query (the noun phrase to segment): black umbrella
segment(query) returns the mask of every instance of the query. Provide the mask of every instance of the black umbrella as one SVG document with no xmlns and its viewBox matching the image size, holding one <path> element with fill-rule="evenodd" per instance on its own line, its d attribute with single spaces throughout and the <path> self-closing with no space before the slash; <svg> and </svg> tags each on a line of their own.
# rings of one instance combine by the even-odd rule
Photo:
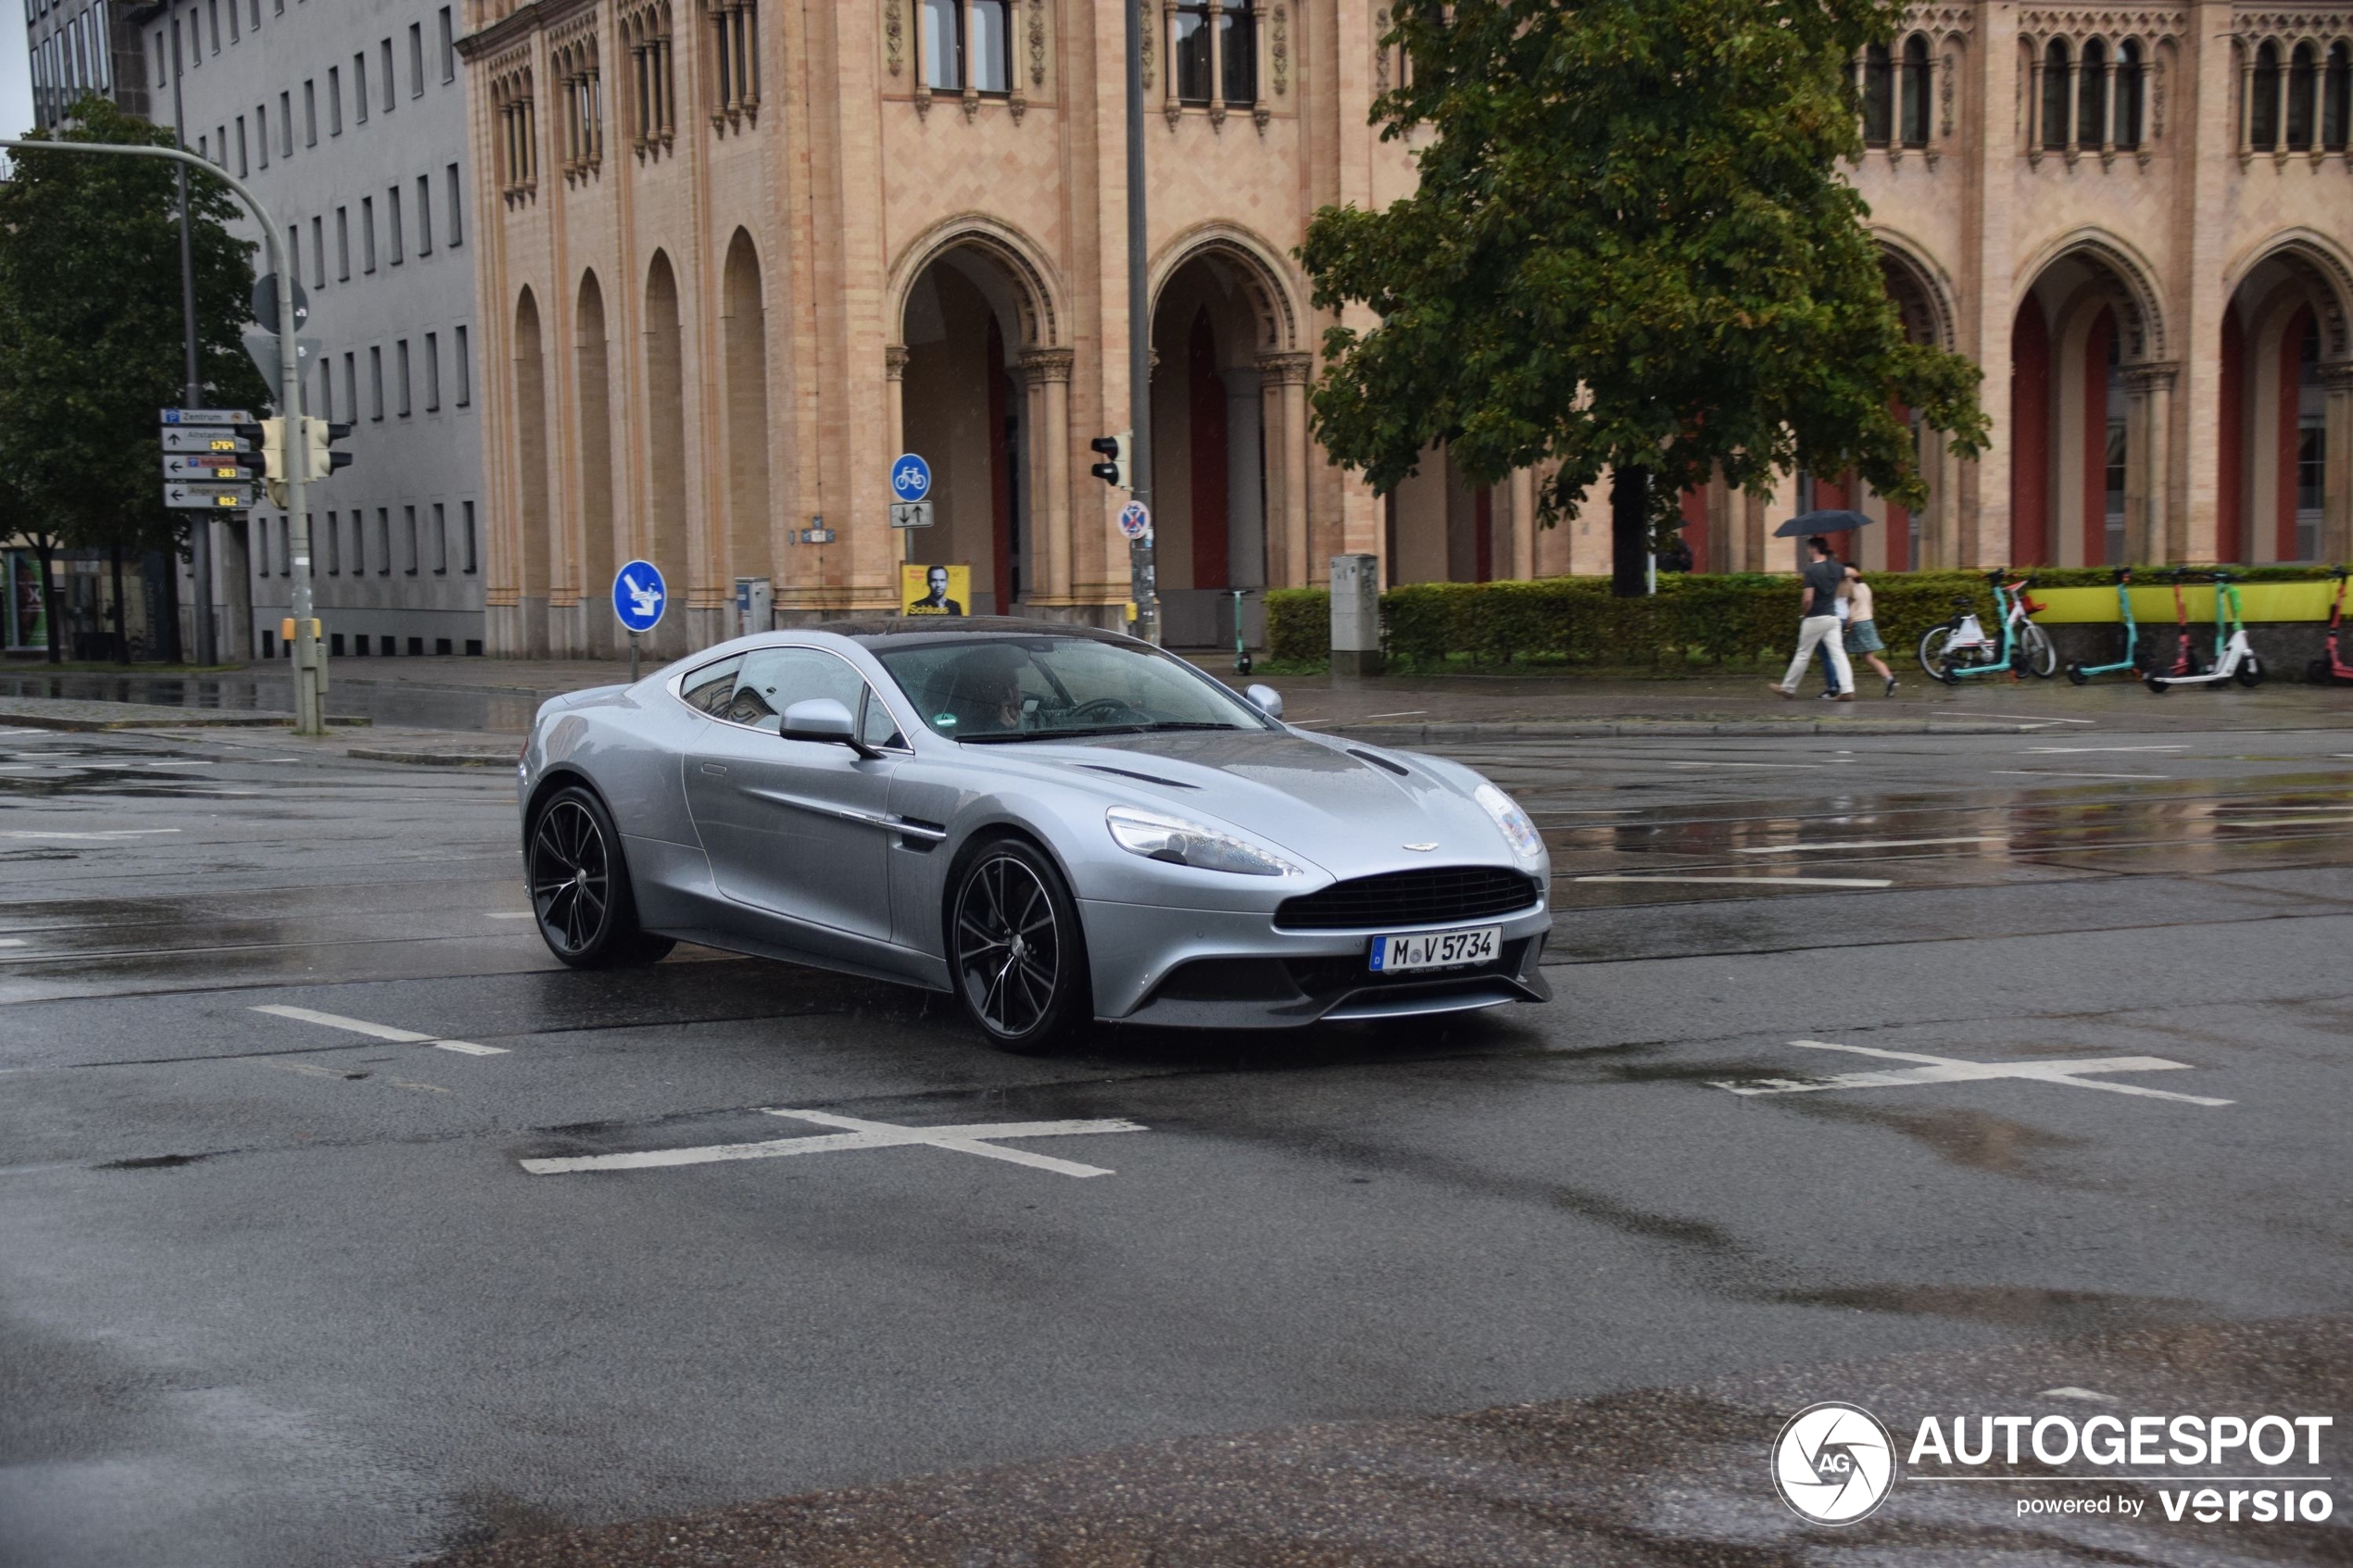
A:
<svg viewBox="0 0 2353 1568">
<path fill-rule="evenodd" d="M 1775 530 L 1774 537 L 1798 537 L 1838 533 L 1872 525 L 1873 520 L 1862 513 L 1849 509 L 1823 509 L 1806 513 L 1791 520 Z"/>
</svg>

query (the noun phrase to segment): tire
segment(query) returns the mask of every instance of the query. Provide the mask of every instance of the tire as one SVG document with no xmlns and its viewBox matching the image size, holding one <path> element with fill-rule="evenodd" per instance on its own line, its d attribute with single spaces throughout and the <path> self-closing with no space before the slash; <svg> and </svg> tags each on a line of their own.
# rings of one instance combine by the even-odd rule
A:
<svg viewBox="0 0 2353 1568">
<path fill-rule="evenodd" d="M 2252 689 L 2262 684 L 2267 673 L 2259 659 L 2251 657 L 2242 661 L 2233 673 L 2233 678 L 2240 686 L 2246 689 Z"/>
<path fill-rule="evenodd" d="M 1942 682 L 1949 681 L 1945 670 L 1945 648 L 1955 629 L 1949 622 L 1931 627 L 1921 634 L 1918 646 L 1917 655 L 1920 668 L 1930 680 Z"/>
<path fill-rule="evenodd" d="M 2307 684 L 2326 686 L 2331 684 L 2332 668 L 2327 659 L 2315 659 L 2307 665 L 2305 673 Z"/>
<path fill-rule="evenodd" d="M 1056 1048 L 1092 1019 L 1091 982 L 1079 917 L 1060 872 L 1048 856 L 1026 840 L 1008 837 L 985 841 L 969 852 L 953 884 L 947 935 L 951 984 L 970 1020 L 999 1047 L 1017 1054 L 1041 1054 Z"/>
<path fill-rule="evenodd" d="M 637 925 L 632 890 L 619 834 L 602 802 L 590 790 L 575 785 L 563 788 L 542 805 L 526 839 L 526 885 L 540 935 L 555 957 L 573 968 L 591 969 L 653 963 L 675 946 L 673 939 L 646 934 Z"/>
<path fill-rule="evenodd" d="M 2080 660 L 2070 660 L 2065 667 L 2067 676 L 2070 684 L 2079 686 L 2088 684 L 2089 679 Z"/>
<path fill-rule="evenodd" d="M 2170 681 L 2168 677 L 2156 673 L 2152 673 L 2145 677 L 2145 684 L 2152 693 L 2161 695 L 2170 690 Z"/>
<path fill-rule="evenodd" d="M 2043 627 L 2030 621 L 2021 626 L 2019 651 L 2026 659 L 2020 667 L 2041 679 L 2049 679 L 2057 672 L 2057 662 L 2055 646 Z"/>
<path fill-rule="evenodd" d="M 1246 652 L 1237 657 L 1236 669 L 1239 674 L 1247 675 L 1252 672 L 1253 663 L 1252 657 Z"/>
</svg>

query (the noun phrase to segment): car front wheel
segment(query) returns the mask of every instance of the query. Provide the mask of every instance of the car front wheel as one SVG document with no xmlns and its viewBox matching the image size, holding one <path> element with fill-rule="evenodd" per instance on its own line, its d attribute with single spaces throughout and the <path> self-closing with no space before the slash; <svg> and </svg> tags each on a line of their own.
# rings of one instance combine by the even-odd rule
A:
<svg viewBox="0 0 2353 1568">
<path fill-rule="evenodd" d="M 644 933 L 637 925 L 629 879 L 617 831 L 603 805 L 589 790 L 575 785 L 564 788 L 546 803 L 534 822 L 527 855 L 527 884 L 538 929 L 549 950 L 563 963 L 579 969 L 652 963 L 670 952 L 675 941 Z"/>
<path fill-rule="evenodd" d="M 1045 854 L 1024 840 L 1006 838 L 986 843 L 971 855 L 955 884 L 949 941 L 953 984 L 968 1016 L 1000 1047 L 1028 1055 L 1058 1047 L 1091 1017 L 1091 989 L 1084 940 L 1075 905 L 1058 870 Z"/>
</svg>

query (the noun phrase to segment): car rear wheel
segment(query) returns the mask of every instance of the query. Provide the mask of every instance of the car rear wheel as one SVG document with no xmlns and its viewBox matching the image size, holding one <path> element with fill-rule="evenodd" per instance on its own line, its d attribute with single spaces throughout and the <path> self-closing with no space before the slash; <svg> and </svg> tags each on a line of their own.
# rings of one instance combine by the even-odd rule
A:
<svg viewBox="0 0 2353 1568">
<path fill-rule="evenodd" d="M 534 822 L 527 856 L 527 884 L 539 933 L 555 957 L 573 968 L 596 968 L 653 963 L 675 946 L 673 939 L 648 935 L 637 926 L 630 883 L 618 834 L 605 808 L 592 792 L 575 785 L 561 790 L 544 805 Z"/>
<path fill-rule="evenodd" d="M 1047 856 L 1025 841 L 1008 838 L 987 843 L 973 853 L 956 883 L 949 941 L 954 986 L 968 1016 L 1000 1047 L 1026 1054 L 1044 1052 L 1057 1047 L 1091 1017 L 1091 984 L 1076 909 L 1057 869 Z"/>
</svg>

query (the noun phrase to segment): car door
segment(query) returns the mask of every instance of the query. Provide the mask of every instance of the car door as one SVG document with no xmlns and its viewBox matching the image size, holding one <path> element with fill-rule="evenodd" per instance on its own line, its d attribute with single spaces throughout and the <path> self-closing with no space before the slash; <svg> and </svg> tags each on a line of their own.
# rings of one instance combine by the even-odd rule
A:
<svg viewBox="0 0 2353 1568">
<path fill-rule="evenodd" d="M 720 893 L 735 901 L 832 931 L 887 940 L 890 934 L 887 855 L 891 841 L 887 797 L 897 755 L 866 759 L 845 745 L 785 739 L 777 734 L 781 714 L 796 702 L 828 697 L 842 703 L 854 718 L 862 714 L 866 684 L 848 661 L 822 648 L 780 646 L 746 653 L 729 699 L 718 707 L 686 762 L 686 795 Z"/>
</svg>

